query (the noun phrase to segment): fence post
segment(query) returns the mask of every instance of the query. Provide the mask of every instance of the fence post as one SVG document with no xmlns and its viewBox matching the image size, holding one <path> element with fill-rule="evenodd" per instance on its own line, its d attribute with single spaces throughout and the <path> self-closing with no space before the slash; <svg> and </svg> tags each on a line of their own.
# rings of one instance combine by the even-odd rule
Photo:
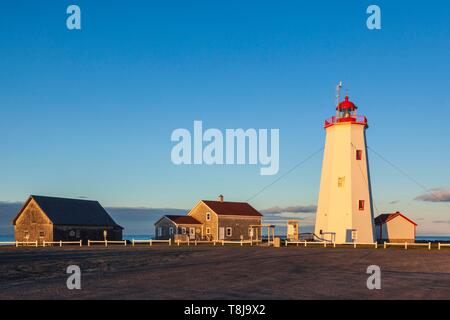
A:
<svg viewBox="0 0 450 320">
<path fill-rule="evenodd" d="M 375 249 L 379 248 L 378 247 L 378 243 L 376 241 L 375 243 Z"/>
<path fill-rule="evenodd" d="M 105 247 L 109 246 L 108 245 L 108 240 L 105 239 Z"/>
<path fill-rule="evenodd" d="M 64 246 L 63 245 L 62 241 L 61 239 L 59 245 L 60 243 L 60 247 Z"/>
<path fill-rule="evenodd" d="M 124 240 L 124 246 L 127 246 L 127 240 Z"/>
<path fill-rule="evenodd" d="M 333 242 L 333 248 L 336 248 L 336 242 Z"/>
<path fill-rule="evenodd" d="M 431 250 L 431 242 L 429 242 L 428 245 L 428 249 Z"/>
<path fill-rule="evenodd" d="M 307 247 L 307 241 L 305 239 L 304 244 L 304 246 Z"/>
<path fill-rule="evenodd" d="M 38 247 L 38 241 L 36 239 L 35 244 L 35 246 Z"/>
<path fill-rule="evenodd" d="M 354 247 L 356 250 L 357 246 L 357 243 L 355 241 L 354 243 Z"/>
<path fill-rule="evenodd" d="M 328 247 L 327 246 L 327 244 L 328 243 L 324 242 L 324 248 Z"/>
<path fill-rule="evenodd" d="M 168 241 L 170 247 L 172 244 L 172 238 L 169 238 L 169 243 Z"/>
<path fill-rule="evenodd" d="M 408 246 L 407 247 L 407 242 L 405 242 L 405 250 L 407 250 Z"/>
<path fill-rule="evenodd" d="M 242 247 L 243 245 L 243 241 L 241 239 L 240 243 Z"/>
<path fill-rule="evenodd" d="M 441 250 L 441 243 L 439 241 L 438 246 L 438 250 Z"/>
<path fill-rule="evenodd" d="M 45 245 L 46 241 L 44 239 L 43 243 L 43 247 L 45 247 Z"/>
<path fill-rule="evenodd" d="M 151 246 L 153 246 L 153 242 L 152 239 L 150 239 L 149 244 Z"/>
<path fill-rule="evenodd" d="M 80 240 L 80 247 L 82 247 L 82 240 Z"/>
<path fill-rule="evenodd" d="M 90 247 L 90 240 L 88 240 L 88 247 Z"/>
<path fill-rule="evenodd" d="M 225 244 L 225 242 L 226 241 L 222 240 L 222 246 L 226 245 Z"/>
<path fill-rule="evenodd" d="M 384 249 L 386 249 L 386 240 L 384 243 Z"/>
<path fill-rule="evenodd" d="M 16 247 L 19 247 L 19 244 L 17 240 L 16 243 Z"/>
</svg>

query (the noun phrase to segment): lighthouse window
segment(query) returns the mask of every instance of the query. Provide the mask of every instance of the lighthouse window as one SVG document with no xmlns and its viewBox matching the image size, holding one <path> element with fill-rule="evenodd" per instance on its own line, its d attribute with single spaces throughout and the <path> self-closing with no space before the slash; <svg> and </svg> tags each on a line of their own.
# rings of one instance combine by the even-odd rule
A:
<svg viewBox="0 0 450 320">
<path fill-rule="evenodd" d="M 356 160 L 362 160 L 362 150 L 357 150 L 356 153 Z"/>
<path fill-rule="evenodd" d="M 340 188 L 344 187 L 345 183 L 345 177 L 339 177 L 338 180 L 338 187 Z"/>
<path fill-rule="evenodd" d="M 362 211 L 364 210 L 365 205 L 365 201 L 363 200 L 359 200 L 359 210 Z"/>
</svg>

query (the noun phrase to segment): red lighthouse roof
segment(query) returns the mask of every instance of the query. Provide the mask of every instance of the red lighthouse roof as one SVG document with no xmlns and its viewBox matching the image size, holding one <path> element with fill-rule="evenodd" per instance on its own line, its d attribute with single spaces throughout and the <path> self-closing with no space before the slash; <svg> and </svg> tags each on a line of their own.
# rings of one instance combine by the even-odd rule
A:
<svg viewBox="0 0 450 320">
<path fill-rule="evenodd" d="M 342 110 L 349 109 L 353 110 L 357 109 L 357 107 L 353 102 L 349 101 L 349 97 L 347 96 L 346 96 L 344 101 L 338 104 L 337 110 Z"/>
</svg>

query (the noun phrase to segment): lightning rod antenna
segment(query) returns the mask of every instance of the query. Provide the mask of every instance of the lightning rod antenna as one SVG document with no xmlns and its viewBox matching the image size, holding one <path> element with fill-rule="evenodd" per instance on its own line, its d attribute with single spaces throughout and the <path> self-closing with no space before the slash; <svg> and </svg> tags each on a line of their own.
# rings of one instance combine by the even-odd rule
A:
<svg viewBox="0 0 450 320">
<path fill-rule="evenodd" d="M 340 102 L 340 98 L 341 90 L 343 86 L 343 85 L 342 81 L 340 81 L 336 88 L 336 107 L 338 107 Z"/>
</svg>

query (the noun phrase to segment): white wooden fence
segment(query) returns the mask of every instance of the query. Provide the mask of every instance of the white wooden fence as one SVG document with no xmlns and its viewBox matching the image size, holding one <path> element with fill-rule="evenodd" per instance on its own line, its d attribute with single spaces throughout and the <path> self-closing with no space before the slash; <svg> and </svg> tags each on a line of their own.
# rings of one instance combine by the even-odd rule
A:
<svg viewBox="0 0 450 320">
<path fill-rule="evenodd" d="M 78 245 L 81 247 L 83 246 L 82 241 L 82 240 L 78 241 L 43 241 L 43 247 L 55 245 L 62 247 L 64 246 L 62 245 Z"/>
<path fill-rule="evenodd" d="M 100 244 L 105 246 L 106 247 L 109 245 L 122 245 L 127 246 L 127 242 L 126 240 L 118 241 L 102 240 L 104 241 L 96 241 L 88 240 L 88 245 L 89 247 L 93 245 Z"/>
<path fill-rule="evenodd" d="M 366 246 L 374 247 L 376 250 L 378 247 L 378 243 L 374 242 L 374 243 L 354 242 L 345 242 L 347 243 L 343 243 L 339 244 L 333 243 L 333 247 L 336 248 L 336 245 L 343 246 L 352 246 L 356 249 L 359 245 L 361 248 L 361 246 L 365 247 Z"/>
<path fill-rule="evenodd" d="M 363 246 L 373 246 L 375 249 L 378 248 L 378 243 L 373 243 L 353 242 L 339 243 L 323 241 L 289 241 L 285 240 L 285 246 L 292 245 L 300 246 L 301 245 L 305 247 L 309 246 L 307 245 L 316 246 L 331 247 L 335 248 L 338 246 L 352 246 L 355 248 Z"/>
<path fill-rule="evenodd" d="M 15 243 L 16 247 L 18 247 L 22 245 L 23 246 L 29 246 L 38 247 L 38 241 L 31 242 L 27 241 L 23 242 L 17 241 Z"/>
<path fill-rule="evenodd" d="M 207 241 L 203 240 L 189 240 L 185 241 L 177 240 L 174 243 L 171 239 L 167 240 L 136 240 L 132 239 L 132 247 L 141 244 L 147 244 L 152 247 L 155 244 L 167 244 L 170 246 L 175 243 L 177 246 L 184 245 L 192 245 L 196 246 L 204 244 L 221 245 L 239 245 L 241 246 L 248 245 L 252 246 L 257 245 L 262 241 L 258 240 L 242 240 L 238 241 L 218 240 Z M 324 248 L 331 247 L 335 248 L 338 246 L 352 246 L 355 248 L 363 246 L 373 246 L 376 250 L 378 247 L 378 243 L 360 243 L 356 242 L 346 243 L 332 243 L 324 241 L 291 241 L 285 240 L 285 246 L 293 245 L 306 247 L 309 246 L 323 246 Z M 384 242 L 383 247 L 385 250 L 389 247 L 403 247 L 406 251 L 408 248 L 419 247 L 425 247 L 431 250 L 432 246 L 432 242 L 424 243 L 410 243 L 406 242 L 402 243 L 398 243 Z M 13 246 L 18 247 L 22 246 L 33 247 L 39 247 L 39 241 L 11 241 L 9 242 L 0 242 L 0 246 Z M 56 246 L 62 247 L 66 245 L 76 245 L 82 247 L 83 245 L 82 240 L 78 241 L 43 241 L 42 246 L 44 247 L 57 245 Z M 104 245 L 106 248 L 109 245 L 122 245 L 127 246 L 127 240 L 117 241 L 112 241 L 108 240 L 98 241 L 88 240 L 88 246 L 97 245 Z M 446 247 L 450 247 L 450 243 L 438 243 L 438 251 Z"/>
<path fill-rule="evenodd" d="M 285 244 L 286 248 L 289 245 L 296 245 L 297 247 L 301 245 L 305 247 L 306 247 L 309 245 L 322 246 L 326 248 L 328 244 L 329 245 L 331 245 L 333 244 L 325 241 L 316 242 L 314 241 L 287 241 L 286 239 Z"/>
<path fill-rule="evenodd" d="M 149 244 L 149 246 L 153 246 L 153 244 L 164 243 L 162 244 L 167 244 L 170 246 L 172 245 L 172 241 L 171 239 L 167 240 L 138 240 L 132 239 L 132 246 L 134 246 L 140 244 Z"/>
<path fill-rule="evenodd" d="M 16 242 L 0 242 L 0 246 L 16 246 Z"/>
<path fill-rule="evenodd" d="M 428 247 L 428 250 L 431 250 L 431 242 L 425 243 L 410 243 L 406 242 L 402 243 L 394 243 L 384 242 L 384 249 L 385 249 L 389 246 L 399 246 L 404 247 L 405 250 L 409 249 L 407 248 L 410 247 Z M 439 243 L 438 246 L 440 245 Z"/>
<path fill-rule="evenodd" d="M 179 246 L 184 244 L 189 246 L 192 245 L 197 246 L 203 244 L 211 244 L 215 246 L 220 245 L 224 246 L 229 244 L 230 245 L 238 245 L 242 246 L 247 245 L 254 246 L 252 245 L 257 244 L 261 241 L 253 240 L 238 240 L 234 241 L 226 240 L 214 240 L 210 241 L 202 240 L 188 240 L 186 241 L 176 240 L 175 243 L 178 247 Z"/>
</svg>

